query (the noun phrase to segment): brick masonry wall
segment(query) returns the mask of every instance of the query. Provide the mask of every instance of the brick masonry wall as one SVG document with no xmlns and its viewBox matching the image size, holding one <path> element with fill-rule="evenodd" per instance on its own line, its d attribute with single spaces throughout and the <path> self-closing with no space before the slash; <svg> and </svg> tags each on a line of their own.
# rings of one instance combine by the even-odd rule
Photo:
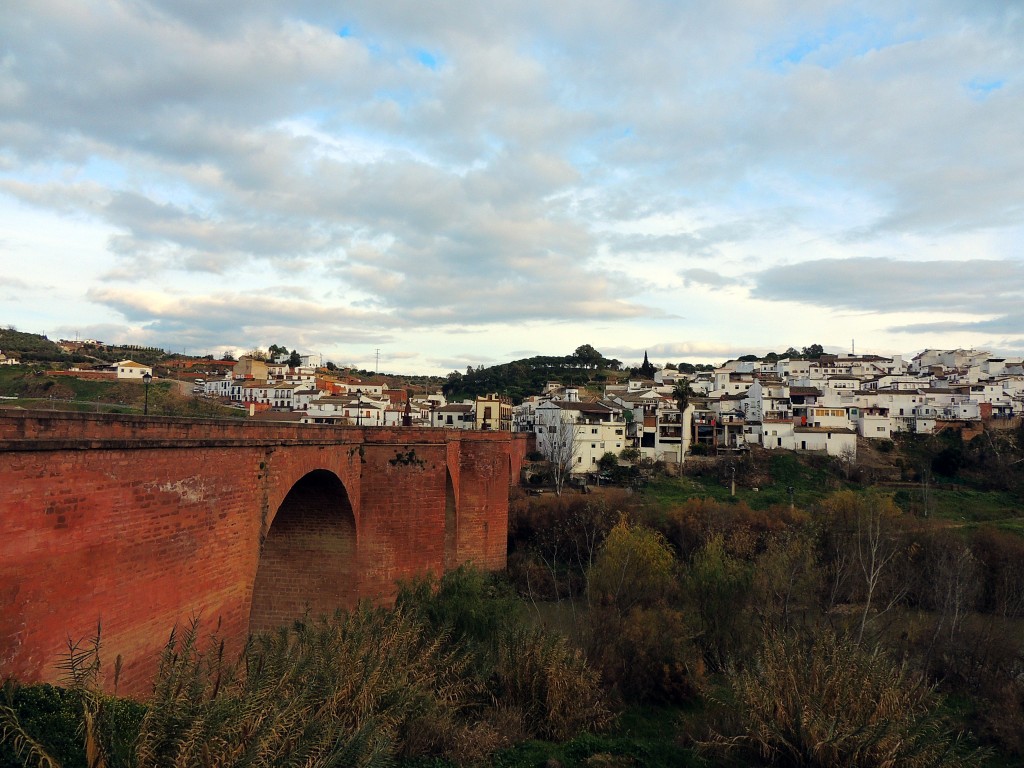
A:
<svg viewBox="0 0 1024 768">
<path fill-rule="evenodd" d="M 0 677 L 13 676 L 25 681 L 58 681 L 56 665 L 66 654 L 68 638 L 90 637 L 101 621 L 105 669 L 120 655 L 124 662 L 120 692 L 146 695 L 159 653 L 172 627 L 195 616 L 238 649 L 250 630 L 290 619 L 309 608 L 313 613 L 349 606 L 360 596 L 388 602 L 394 598 L 396 580 L 470 561 L 487 569 L 505 567 L 508 488 L 521 443 L 505 432 L 469 433 L 458 430 L 329 428 L 243 422 L 0 411 Z"/>
</svg>

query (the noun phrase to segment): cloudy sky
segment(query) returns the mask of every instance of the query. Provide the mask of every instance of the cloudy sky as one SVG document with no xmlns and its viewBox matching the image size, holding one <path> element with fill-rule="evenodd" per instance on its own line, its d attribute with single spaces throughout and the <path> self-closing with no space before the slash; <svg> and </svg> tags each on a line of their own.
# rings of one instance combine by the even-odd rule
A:
<svg viewBox="0 0 1024 768">
<path fill-rule="evenodd" d="M 539 354 L 568 354 L 584 342 L 626 362 L 705 362 L 817 343 L 836 351 L 906 353 L 929 347 L 971 346 L 1019 354 L 1024 345 L 1024 7 L 1016 2 L 768 0 L 542 0 L 425 3 L 411 0 L 8 0 L 0 4 L 0 323 L 58 338 L 98 338 L 203 354 L 280 344 L 360 367 L 398 372 L 439 373 Z"/>
</svg>

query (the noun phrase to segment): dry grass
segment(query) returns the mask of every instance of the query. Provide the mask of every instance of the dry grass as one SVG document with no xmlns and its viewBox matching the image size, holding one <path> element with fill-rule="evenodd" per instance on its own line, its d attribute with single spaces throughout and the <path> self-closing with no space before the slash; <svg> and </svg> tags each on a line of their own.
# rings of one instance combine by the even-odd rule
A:
<svg viewBox="0 0 1024 768">
<path fill-rule="evenodd" d="M 746 670 L 729 673 L 732 701 L 724 707 L 727 713 L 714 736 L 700 745 L 706 754 L 732 758 L 741 764 L 820 767 L 832 766 L 914 768 L 926 766 L 979 766 L 982 754 L 959 749 L 956 737 L 951 736 L 936 712 L 938 700 L 931 687 L 877 650 L 863 648 L 826 630 L 808 638 L 770 633 L 753 663 Z"/>
</svg>

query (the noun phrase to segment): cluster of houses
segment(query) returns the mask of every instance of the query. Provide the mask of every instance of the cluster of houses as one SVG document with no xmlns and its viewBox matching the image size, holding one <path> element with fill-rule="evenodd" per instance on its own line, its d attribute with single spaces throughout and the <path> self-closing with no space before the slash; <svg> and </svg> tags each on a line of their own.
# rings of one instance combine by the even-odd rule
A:
<svg viewBox="0 0 1024 768">
<path fill-rule="evenodd" d="M 618 456 L 624 448 L 636 449 L 641 457 L 668 463 L 682 462 L 688 454 L 742 451 L 753 445 L 772 450 L 815 451 L 852 460 L 856 455 L 857 438 L 887 439 L 900 432 L 930 433 L 947 425 L 1017 417 L 1024 413 L 1024 368 L 1020 359 L 999 358 L 980 350 L 926 350 L 910 359 L 869 355 L 827 355 L 811 360 L 795 358 L 731 361 L 711 371 L 684 374 L 674 369 L 659 370 L 649 379 L 637 378 L 606 387 L 599 397 L 553 382 L 517 406 L 497 394 L 449 404 L 440 393 L 411 396 L 407 390 L 326 375 L 319 367 L 241 358 L 226 377 L 198 382 L 202 392 L 274 417 L 315 424 L 349 424 L 369 427 L 402 425 L 534 432 L 539 452 L 550 455 L 570 441 L 574 472 L 593 473 L 606 452 Z M 680 413 L 677 385 L 685 380 L 690 393 Z"/>
<path fill-rule="evenodd" d="M 284 360 L 266 361 L 244 355 L 223 378 L 197 379 L 195 388 L 207 396 L 241 406 L 264 419 L 275 419 L 312 424 L 370 426 L 424 426 L 484 430 L 512 430 L 512 403 L 508 398 L 490 395 L 461 403 L 448 403 L 441 393 L 411 395 L 407 389 L 390 387 L 383 383 L 365 382 L 355 378 L 330 375 L 313 360 L 304 357 L 300 366 L 292 367 Z"/>
</svg>

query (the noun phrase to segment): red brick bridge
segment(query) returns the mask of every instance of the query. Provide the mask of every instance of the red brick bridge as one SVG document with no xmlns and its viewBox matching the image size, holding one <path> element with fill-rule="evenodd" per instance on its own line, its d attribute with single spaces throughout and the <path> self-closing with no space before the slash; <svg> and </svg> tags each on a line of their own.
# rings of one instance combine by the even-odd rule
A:
<svg viewBox="0 0 1024 768">
<path fill-rule="evenodd" d="M 394 597 L 397 580 L 471 563 L 489 570 L 506 565 L 508 493 L 527 449 L 524 437 L 512 433 L 410 428 L 347 428 L 269 423 L 0 410 L 0 679 L 12 676 L 23 681 L 59 681 L 56 665 L 67 653 L 67 640 L 91 636 L 102 621 L 102 656 L 108 669 L 122 656 L 121 692 L 145 694 L 160 651 L 172 627 L 198 614 L 210 630 L 220 620 L 220 634 L 238 648 L 251 630 L 270 628 L 305 614 L 330 612 L 365 597 L 386 603 Z"/>
</svg>

